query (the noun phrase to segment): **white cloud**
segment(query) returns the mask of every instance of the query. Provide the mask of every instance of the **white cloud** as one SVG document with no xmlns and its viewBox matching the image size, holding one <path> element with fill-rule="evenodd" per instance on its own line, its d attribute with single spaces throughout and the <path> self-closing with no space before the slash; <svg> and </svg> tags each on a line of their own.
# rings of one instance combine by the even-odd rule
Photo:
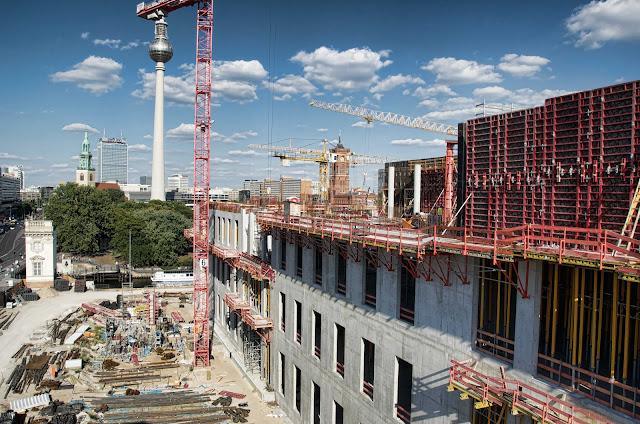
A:
<svg viewBox="0 0 640 424">
<path fill-rule="evenodd" d="M 81 38 L 84 39 L 88 39 L 88 37 L 90 33 L 88 32 L 85 32 L 81 33 Z"/>
<path fill-rule="evenodd" d="M 50 166 L 53 168 L 68 168 L 69 166 L 70 165 L 66 164 L 60 163 L 62 164 L 51 164 Z"/>
<path fill-rule="evenodd" d="M 131 152 L 148 152 L 152 151 L 152 148 L 144 144 L 134 144 L 128 146 L 128 150 Z"/>
<path fill-rule="evenodd" d="M 14 155 L 4 152 L 0 152 L 0 159 L 27 159 L 25 158 L 20 156 Z"/>
<path fill-rule="evenodd" d="M 326 132 L 329 130 L 326 128 L 319 128 L 317 129 L 316 130 L 316 131 L 321 132 Z"/>
<path fill-rule="evenodd" d="M 94 39 L 93 41 L 94 45 L 103 45 L 112 48 L 119 48 L 121 41 L 120 39 Z"/>
<path fill-rule="evenodd" d="M 425 82 L 421 78 L 408 75 L 399 74 L 397 75 L 390 76 L 382 80 L 377 82 L 370 90 L 371 93 L 378 93 L 388 91 L 393 89 L 399 86 L 403 86 L 409 84 L 424 84 Z"/>
<path fill-rule="evenodd" d="M 52 114 L 56 112 L 54 110 L 50 110 L 44 109 L 46 110 L 41 110 L 41 113 L 44 114 Z"/>
<path fill-rule="evenodd" d="M 258 86 L 267 74 L 259 61 L 255 60 L 247 61 L 240 60 L 236 61 L 214 61 L 212 65 L 212 88 L 211 92 L 213 98 L 223 98 L 227 100 L 242 103 L 257 99 L 256 91 Z M 190 64 L 184 64 L 177 67 L 184 73 L 178 76 L 166 75 L 164 80 L 165 90 L 165 101 L 170 103 L 188 105 L 192 105 L 195 99 L 195 67 Z M 145 99 L 153 99 L 155 95 L 155 72 L 147 72 L 143 69 L 139 70 L 140 79 L 139 83 L 142 87 L 132 92 L 133 96 Z"/>
<path fill-rule="evenodd" d="M 229 155 L 250 156 L 263 156 L 267 153 L 257 152 L 253 150 L 245 150 L 247 151 L 239 150 L 232 150 L 228 152 Z"/>
<path fill-rule="evenodd" d="M 473 91 L 474 98 L 480 98 L 489 100 L 493 100 L 503 98 L 509 96 L 513 94 L 511 91 L 499 86 L 489 86 L 482 88 L 478 88 Z"/>
<path fill-rule="evenodd" d="M 240 133 L 237 133 L 237 132 L 228 137 L 226 137 L 222 136 L 221 142 L 226 143 L 235 143 L 241 140 L 247 139 L 249 137 L 255 137 L 259 134 L 258 133 L 252 130 L 251 130 Z"/>
<path fill-rule="evenodd" d="M 351 125 L 354 127 L 371 128 L 375 125 L 374 124 L 373 122 L 369 123 L 366 121 L 359 121 Z"/>
<path fill-rule="evenodd" d="M 374 95 L 373 93 L 373 97 L 376 101 L 380 101 L 383 96 L 383 94 L 379 93 L 375 93 Z"/>
<path fill-rule="evenodd" d="M 625 78 L 624 77 L 621 77 L 617 78 L 613 81 L 616 83 L 621 83 L 625 81 Z"/>
<path fill-rule="evenodd" d="M 73 160 L 77 160 L 79 159 L 79 155 L 75 155 L 70 158 Z"/>
<path fill-rule="evenodd" d="M 457 95 L 449 86 L 442 84 L 438 84 L 428 87 L 418 87 L 414 90 L 413 95 L 414 96 L 422 98 L 427 98 L 440 95 L 454 96 Z"/>
<path fill-rule="evenodd" d="M 540 56 L 531 56 L 512 54 L 506 54 L 501 59 L 501 63 L 497 66 L 502 71 L 507 72 L 516 77 L 531 77 L 541 70 L 541 67 L 550 62 L 550 60 Z"/>
<path fill-rule="evenodd" d="M 213 163 L 237 163 L 240 161 L 224 158 L 220 158 L 214 157 L 209 160 Z"/>
<path fill-rule="evenodd" d="M 153 139 L 153 136 L 148 134 L 146 135 L 144 135 L 143 138 L 146 139 Z"/>
<path fill-rule="evenodd" d="M 500 100 L 504 103 L 513 104 L 516 109 L 529 107 L 542 106 L 547 98 L 551 98 L 570 93 L 571 91 L 546 89 L 538 91 L 528 88 L 524 88 L 513 91 L 497 86 L 490 86 L 474 90 L 473 94 L 476 99 L 487 100 Z"/>
<path fill-rule="evenodd" d="M 83 132 L 86 131 L 93 134 L 98 134 L 99 132 L 98 130 L 86 124 L 80 123 L 73 123 L 67 125 L 62 128 L 62 131 Z"/>
<path fill-rule="evenodd" d="M 289 95 L 305 93 L 313 93 L 317 91 L 317 89 L 313 84 L 303 77 L 289 74 L 271 83 L 265 82 L 264 85 L 272 87 L 274 93 L 282 95 Z"/>
<path fill-rule="evenodd" d="M 121 50 L 128 50 L 134 48 L 139 47 L 140 43 L 139 39 L 135 41 L 132 41 L 121 47 Z"/>
<path fill-rule="evenodd" d="M 477 61 L 459 60 L 451 57 L 443 58 L 433 58 L 427 65 L 421 67 L 421 69 L 430 71 L 437 74 L 436 81 L 446 84 L 464 84 L 483 83 L 500 82 L 502 79 L 500 75 L 494 71 L 494 65 L 483 65 L 476 62 Z"/>
<path fill-rule="evenodd" d="M 285 94 L 282 96 L 274 96 L 274 100 L 279 101 L 285 101 L 291 99 L 291 95 L 289 94 Z"/>
<path fill-rule="evenodd" d="M 417 104 L 420 106 L 431 108 L 435 108 L 439 103 L 437 100 L 433 99 L 426 99 Z"/>
<path fill-rule="evenodd" d="M 177 139 L 186 140 L 193 139 L 195 126 L 194 124 L 189 124 L 181 123 L 178 127 L 171 129 L 166 132 L 166 137 L 172 139 Z"/>
<path fill-rule="evenodd" d="M 57 72 L 51 75 L 52 82 L 71 82 L 77 84 L 78 87 L 89 91 L 97 95 L 101 95 L 113 90 L 121 85 L 123 80 L 119 75 L 122 68 L 121 64 L 109 58 L 90 56 L 83 61 L 73 66 L 73 70 Z"/>
<path fill-rule="evenodd" d="M 634 40 L 640 40 L 640 2 L 636 0 L 612 0 L 598 1 L 594 0 L 589 3 L 578 7 L 567 20 L 566 25 L 570 33 L 577 38 L 575 42 L 575 47 L 584 47 L 588 49 L 598 49 L 607 41 Z"/>
<path fill-rule="evenodd" d="M 306 80 L 322 85 L 327 90 L 353 91 L 367 88 L 378 81 L 377 71 L 383 67 L 390 65 L 393 61 L 383 60 L 389 56 L 389 51 L 384 50 L 376 52 L 366 48 L 352 48 L 344 51 L 340 51 L 322 46 L 312 52 L 300 51 L 289 60 L 303 64 Z"/>
<path fill-rule="evenodd" d="M 414 139 L 397 139 L 391 141 L 391 145 L 411 146 L 432 147 L 436 147 L 445 146 L 446 144 L 445 140 L 439 139 L 430 140 Z"/>
</svg>

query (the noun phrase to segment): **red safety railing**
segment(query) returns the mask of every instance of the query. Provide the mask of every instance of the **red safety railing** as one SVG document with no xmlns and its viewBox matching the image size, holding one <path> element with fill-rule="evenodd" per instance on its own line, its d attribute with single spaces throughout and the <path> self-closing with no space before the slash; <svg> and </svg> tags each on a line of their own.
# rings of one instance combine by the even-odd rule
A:
<svg viewBox="0 0 640 424">
<path fill-rule="evenodd" d="M 344 364 L 340 363 L 341 362 L 336 362 L 336 370 L 338 374 L 344 378 Z"/>
<path fill-rule="evenodd" d="M 82 308 L 95 314 L 101 315 L 110 318 L 120 318 L 123 316 L 119 310 L 112 310 L 98 304 L 90 302 L 86 302 L 81 304 Z"/>
<path fill-rule="evenodd" d="M 364 303 L 367 305 L 375 308 L 376 306 L 376 296 L 371 295 L 369 294 L 365 294 L 365 298 Z"/>
<path fill-rule="evenodd" d="M 477 330 L 476 349 L 490 355 L 503 360 L 509 363 L 513 364 L 514 346 L 514 341 L 500 336 L 494 333 L 487 332 L 479 329 Z"/>
<path fill-rule="evenodd" d="M 434 226 L 415 229 L 406 229 L 393 225 L 385 225 L 373 220 L 345 221 L 320 217 L 286 215 L 272 211 L 260 211 L 256 213 L 258 222 L 264 225 L 301 233 L 340 239 L 348 242 L 387 248 L 417 252 L 418 256 L 439 251 L 449 252 L 453 249 L 465 255 L 470 253 L 490 257 L 495 261 L 512 258 L 517 255 L 527 257 L 554 256 L 561 263 L 568 260 L 590 261 L 602 268 L 607 264 L 622 265 L 634 269 L 628 263 L 640 261 L 640 240 L 633 239 L 608 230 L 589 229 L 535 225 L 525 225 L 502 230 L 473 229 L 454 227 Z"/>
<path fill-rule="evenodd" d="M 592 412 L 587 411 L 545 392 L 521 383 L 516 380 L 487 376 L 465 365 L 468 361 L 463 362 L 453 361 L 449 373 L 449 391 L 456 389 L 463 391 L 486 406 L 493 404 L 501 406 L 505 405 L 515 413 L 523 413 L 532 417 L 536 422 L 560 424 L 585 424 L 604 423 L 613 424 L 613 422 Z"/>
<path fill-rule="evenodd" d="M 321 357 L 321 350 L 318 346 L 314 346 L 314 354 L 319 360 Z"/>
<path fill-rule="evenodd" d="M 185 322 L 184 318 L 183 317 L 179 311 L 172 311 L 171 314 L 173 318 L 176 323 Z"/>
<path fill-rule="evenodd" d="M 240 310 L 242 314 L 242 310 L 246 310 L 250 309 L 250 304 L 249 300 L 244 300 L 239 297 L 238 293 L 233 292 L 225 294 L 225 302 L 231 310 L 235 311 Z"/>
<path fill-rule="evenodd" d="M 374 388 L 372 384 L 368 383 L 367 381 L 363 381 L 363 392 L 371 399 L 373 399 Z"/>
<path fill-rule="evenodd" d="M 640 419 L 640 396 L 639 389 L 589 371 L 543 354 L 538 354 L 538 376 L 561 387 L 589 398 L 601 404 L 619 411 L 636 419 Z"/>
<path fill-rule="evenodd" d="M 249 309 L 242 309 L 242 319 L 254 330 L 265 328 L 273 328 L 273 321 L 271 318 L 267 318 L 257 314 L 253 314 Z"/>
<path fill-rule="evenodd" d="M 400 406 L 400 405 L 396 404 L 396 415 L 402 422 L 407 424 L 411 422 L 411 416 L 410 412 Z"/>
<path fill-rule="evenodd" d="M 414 324 L 415 318 L 415 311 L 407 308 L 401 307 L 400 308 L 400 313 L 399 315 L 400 319 L 411 324 Z"/>
</svg>

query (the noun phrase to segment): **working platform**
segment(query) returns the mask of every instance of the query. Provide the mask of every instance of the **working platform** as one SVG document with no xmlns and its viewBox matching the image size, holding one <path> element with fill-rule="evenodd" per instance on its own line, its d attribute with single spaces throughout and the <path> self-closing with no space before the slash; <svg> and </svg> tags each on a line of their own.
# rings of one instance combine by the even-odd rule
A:
<svg viewBox="0 0 640 424">
<path fill-rule="evenodd" d="M 437 226 L 410 229 L 406 229 L 393 225 L 381 224 L 373 220 L 344 221 L 337 219 L 288 215 L 274 211 L 258 211 L 257 216 L 258 223 L 268 228 L 278 228 L 303 234 L 341 240 L 349 243 L 395 250 L 401 254 L 406 251 L 416 254 L 419 259 L 426 255 L 434 255 L 438 253 L 451 253 L 492 259 L 494 264 L 500 261 L 512 262 L 519 258 L 528 258 L 614 270 L 621 274 L 622 279 L 640 281 L 640 241 L 606 230 L 527 225 L 501 230 L 490 230 Z"/>
</svg>

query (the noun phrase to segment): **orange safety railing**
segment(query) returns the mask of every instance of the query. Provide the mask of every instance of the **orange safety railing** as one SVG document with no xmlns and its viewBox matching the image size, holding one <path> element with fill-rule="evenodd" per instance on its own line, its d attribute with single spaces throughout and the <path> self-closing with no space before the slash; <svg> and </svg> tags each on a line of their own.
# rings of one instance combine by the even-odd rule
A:
<svg viewBox="0 0 640 424">
<path fill-rule="evenodd" d="M 379 247 L 417 252 L 418 256 L 439 251 L 449 252 L 453 249 L 465 255 L 472 254 L 493 258 L 494 262 L 499 260 L 512 258 L 517 255 L 525 257 L 554 256 L 561 262 L 571 260 L 591 261 L 602 269 L 606 264 L 628 265 L 629 261 L 640 262 L 640 241 L 606 230 L 545 226 L 532 224 L 501 230 L 472 229 L 455 227 L 433 226 L 416 229 L 406 229 L 393 225 L 384 225 L 373 220 L 347 221 L 319 217 L 299 216 L 292 216 L 272 211 L 259 211 L 256 216 L 260 224 L 306 234 L 311 234 Z"/>
<path fill-rule="evenodd" d="M 596 414 L 577 407 L 569 402 L 560 399 L 548 393 L 527 385 L 523 384 L 516 380 L 487 376 L 465 365 L 468 361 L 463 362 L 453 361 L 449 373 L 449 391 L 459 390 L 469 395 L 478 401 L 477 407 L 485 407 L 493 404 L 509 407 L 513 413 L 522 413 L 531 416 L 536 422 L 560 424 L 585 424 L 604 423 L 613 424 L 613 422 Z"/>
</svg>

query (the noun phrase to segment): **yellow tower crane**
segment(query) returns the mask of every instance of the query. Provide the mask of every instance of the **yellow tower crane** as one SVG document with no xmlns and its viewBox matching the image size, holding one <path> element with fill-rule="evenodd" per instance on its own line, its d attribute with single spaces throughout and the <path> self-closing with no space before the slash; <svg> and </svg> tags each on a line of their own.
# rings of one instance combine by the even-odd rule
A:
<svg viewBox="0 0 640 424">
<path fill-rule="evenodd" d="M 438 133 L 458 137 L 458 130 L 454 126 L 436 123 L 418 118 L 409 117 L 394 113 L 377 111 L 351 105 L 330 103 L 312 99 L 309 104 L 310 106 L 337 112 L 360 117 L 370 123 L 374 120 Z M 453 181 L 454 163 L 453 146 L 457 144 L 457 141 L 446 141 L 445 184 L 445 195 L 443 215 L 443 221 L 448 224 L 452 217 L 453 209 Z"/>
<path fill-rule="evenodd" d="M 328 199 L 329 185 L 329 163 L 346 162 L 351 165 L 360 164 L 384 164 L 395 160 L 396 159 L 381 156 L 363 155 L 352 153 L 332 153 L 327 150 L 327 140 L 323 139 L 323 150 L 282 146 L 249 144 L 247 148 L 267 150 L 272 152 L 273 156 L 279 158 L 282 166 L 290 166 L 290 160 L 300 161 L 315 162 L 319 164 L 320 199 L 326 203 Z"/>
</svg>

